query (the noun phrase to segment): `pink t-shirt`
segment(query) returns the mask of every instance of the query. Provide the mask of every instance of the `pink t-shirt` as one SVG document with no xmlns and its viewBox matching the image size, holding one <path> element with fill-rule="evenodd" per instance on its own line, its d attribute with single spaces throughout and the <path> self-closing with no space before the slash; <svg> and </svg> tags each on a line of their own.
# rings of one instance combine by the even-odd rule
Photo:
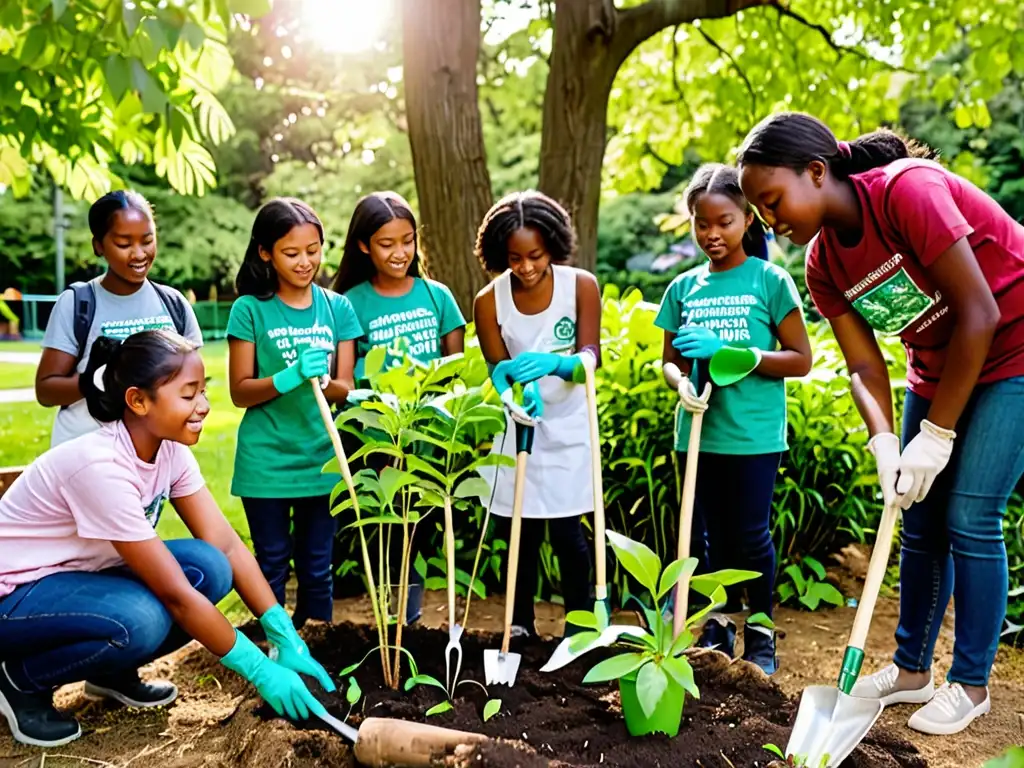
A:
<svg viewBox="0 0 1024 768">
<path fill-rule="evenodd" d="M 0 597 L 9 594 L 18 586 L 57 572 L 76 571 L 94 572 L 123 563 L 111 542 L 131 542 L 153 539 L 164 500 L 192 495 L 205 485 L 192 452 L 184 445 L 164 440 L 153 464 L 139 459 L 123 422 L 118 421 L 58 446 L 43 454 L 15 481 L 0 500 Z"/>
<path fill-rule="evenodd" d="M 832 230 L 824 228 L 808 250 L 805 282 L 821 315 L 830 319 L 856 309 L 878 333 L 900 336 L 908 353 L 908 386 L 924 398 L 932 398 L 946 361 L 947 350 L 955 322 L 950 304 L 930 279 L 926 268 L 959 239 L 965 236 L 1000 308 L 1000 319 L 979 380 L 983 383 L 1024 375 L 1024 228 L 985 193 L 966 180 L 927 160 L 901 160 L 851 177 L 864 213 L 864 232 L 859 244 L 844 248 Z"/>
</svg>

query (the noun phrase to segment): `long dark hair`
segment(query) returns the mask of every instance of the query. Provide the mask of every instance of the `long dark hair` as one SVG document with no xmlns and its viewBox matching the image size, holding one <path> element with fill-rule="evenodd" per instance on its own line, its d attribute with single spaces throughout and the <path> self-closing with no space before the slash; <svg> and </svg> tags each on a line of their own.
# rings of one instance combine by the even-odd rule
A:
<svg viewBox="0 0 1024 768">
<path fill-rule="evenodd" d="M 746 214 L 754 214 L 752 222 L 747 228 L 742 241 L 745 253 L 749 256 L 764 259 L 768 257 L 766 233 L 760 218 L 756 215 L 744 195 L 740 186 L 739 173 L 737 168 L 718 163 L 704 164 L 698 169 L 684 193 L 685 204 L 690 215 L 694 214 L 697 202 L 702 194 L 722 194 L 728 197 Z"/>
<path fill-rule="evenodd" d="M 478 230 L 474 253 L 485 270 L 491 273 L 499 273 L 508 268 L 508 240 L 517 230 L 527 227 L 537 230 L 541 235 L 553 263 L 571 263 L 577 247 L 577 236 L 570 217 L 565 208 L 552 198 L 538 191 L 528 190 L 507 195 L 492 206 L 485 216 Z"/>
<path fill-rule="evenodd" d="M 773 115 L 765 119 L 751 130 L 742 144 L 738 154 L 738 164 L 789 168 L 800 174 L 814 160 L 824 162 L 836 177 L 841 179 L 909 157 L 931 158 L 935 155 L 929 148 L 887 129 L 881 129 L 865 134 L 850 142 L 840 142 L 824 122 L 808 114 L 795 112 L 787 112 Z"/>
<path fill-rule="evenodd" d="M 347 233 L 339 270 L 334 280 L 333 291 L 343 294 L 354 287 L 371 279 L 376 272 L 369 254 L 363 251 L 360 244 L 369 249 L 372 236 L 383 226 L 396 219 L 404 219 L 410 223 L 414 232 L 414 255 L 407 274 L 414 277 L 428 277 L 426 258 L 420 253 L 416 218 L 408 202 L 398 193 L 391 191 L 373 192 L 360 199 L 354 209 Z"/>
<path fill-rule="evenodd" d="M 101 242 L 108 233 L 114 216 L 121 211 L 128 209 L 134 209 L 144 214 L 153 222 L 153 213 L 151 205 L 144 196 L 133 190 L 114 190 L 97 199 L 91 206 L 88 215 L 88 225 L 94 241 L 94 250 L 97 255 L 101 255 L 95 244 Z"/>
<path fill-rule="evenodd" d="M 277 292 L 279 285 L 278 277 L 273 265 L 260 257 L 260 248 L 269 253 L 273 251 L 274 245 L 295 227 L 305 224 L 312 224 L 317 230 L 322 245 L 324 241 L 324 228 L 316 212 L 306 203 L 297 198 L 273 198 L 259 210 L 254 221 L 249 243 L 235 282 L 237 292 L 240 296 L 251 295 L 267 300 Z"/>
<path fill-rule="evenodd" d="M 176 376 L 183 366 L 185 357 L 197 348 L 192 342 L 171 331 L 158 330 L 135 333 L 122 342 L 103 336 L 98 337 L 92 345 L 87 366 L 80 378 L 80 385 L 90 413 L 97 421 L 110 422 L 122 419 L 126 406 L 126 393 L 131 388 L 138 388 L 153 396 L 157 388 Z M 96 371 L 105 365 L 101 375 L 102 388 L 95 386 Z"/>
</svg>

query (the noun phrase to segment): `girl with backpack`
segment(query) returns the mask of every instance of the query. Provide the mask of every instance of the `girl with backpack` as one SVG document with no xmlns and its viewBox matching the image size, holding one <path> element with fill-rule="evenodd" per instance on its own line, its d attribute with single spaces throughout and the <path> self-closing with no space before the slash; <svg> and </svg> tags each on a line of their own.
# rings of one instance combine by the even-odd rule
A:
<svg viewBox="0 0 1024 768">
<path fill-rule="evenodd" d="M 850 142 L 840 141 L 825 124 L 808 114 L 786 113 L 767 118 L 748 135 L 739 154 L 743 190 L 776 232 L 807 248 L 806 282 L 820 313 L 829 321 L 850 371 L 852 395 L 869 431 L 884 503 L 903 508 L 899 622 L 894 663 L 856 683 L 852 694 L 894 703 L 925 704 L 909 719 L 909 727 L 930 734 L 956 734 L 991 708 L 987 687 L 1007 606 L 1008 568 L 1002 526 L 1008 498 L 1024 472 L 1024 228 L 975 185 L 922 156 L 928 151 L 888 131 L 872 132 Z M 890 378 L 874 333 L 900 336 L 907 351 L 907 388 L 900 441 L 895 432 Z M 954 656 L 943 686 L 936 691 L 932 667 L 935 644 L 951 595 L 956 603 Z"/>
<path fill-rule="evenodd" d="M 279 602 L 284 604 L 286 584 L 293 559 L 298 583 L 294 621 L 299 627 L 308 619 L 331 621 L 333 611 L 331 557 L 337 522 L 331 513 L 330 495 L 341 475 L 320 473 L 334 453 L 309 381 L 316 380 L 330 403 L 343 403 L 354 385 L 355 342 L 363 333 L 349 300 L 314 283 L 322 261 L 323 227 L 316 213 L 301 200 L 279 197 L 262 206 L 254 222 L 251 239 L 236 281 L 239 297 L 232 307 L 228 322 L 230 390 L 233 404 L 246 410 L 239 428 L 231 492 L 242 499 L 257 559 Z"/>
<path fill-rule="evenodd" d="M 730 568 L 749 569 L 762 575 L 746 585 L 751 614 L 772 614 L 776 560 L 770 525 L 775 481 L 787 443 L 785 378 L 806 375 L 812 366 L 811 350 L 796 287 L 788 272 L 768 261 L 765 232 L 741 192 L 737 169 L 712 163 L 699 168 L 683 196 L 691 219 L 691 235 L 708 260 L 675 278 L 665 292 L 655 324 L 664 330 L 663 362 L 668 385 L 679 391 L 681 405 L 676 434 L 676 451 L 687 451 L 692 413 L 705 412 L 701 437 L 694 513 L 698 559 L 711 571 Z M 752 350 L 750 372 L 740 380 L 713 390 L 709 404 L 696 396 L 709 380 L 709 370 L 721 351 Z M 733 655 L 736 627 L 725 614 L 741 610 L 738 590 L 734 587 L 722 612 L 710 614 L 697 644 Z M 744 627 L 744 659 L 757 665 L 770 675 L 778 669 L 774 631 L 748 623 Z"/>
<path fill-rule="evenodd" d="M 96 340 L 81 381 L 88 409 L 102 427 L 44 453 L 12 485 L 0 501 L 0 708 L 17 742 L 46 748 L 66 744 L 82 735 L 78 721 L 53 707 L 53 691 L 59 686 L 84 680 L 86 696 L 115 700 L 131 707 L 163 707 L 176 700 L 177 688 L 167 681 L 141 681 L 137 669 L 196 640 L 220 658 L 222 664 L 252 682 L 277 713 L 302 718 L 325 712 L 296 673 L 314 676 L 328 690 L 335 689 L 328 675 L 311 657 L 249 551 L 220 512 L 188 447 L 197 444 L 208 409 L 205 368 L 193 342 L 163 330 L 134 333 L 122 343 L 105 336 Z M 224 617 L 215 606 L 233 587 L 260 622 L 278 655 L 273 662 Z M 163 542 L 154 531 L 167 498 L 196 538 Z"/>
<path fill-rule="evenodd" d="M 51 447 L 98 428 L 100 424 L 89 413 L 80 384 L 80 376 L 88 363 L 89 351 L 97 338 L 106 337 L 121 340 L 138 331 L 162 329 L 174 330 L 201 347 L 202 337 L 194 311 L 182 294 L 172 288 L 151 282 L 147 277 L 157 254 L 156 228 L 150 203 L 136 191 L 117 190 L 104 195 L 91 206 L 88 217 L 94 252 L 106 261 L 107 269 L 103 275 L 86 283 L 76 283 L 62 293 L 55 304 L 46 327 L 41 358 L 36 374 L 35 389 L 38 402 L 44 406 L 59 406 L 51 438 Z"/>
</svg>

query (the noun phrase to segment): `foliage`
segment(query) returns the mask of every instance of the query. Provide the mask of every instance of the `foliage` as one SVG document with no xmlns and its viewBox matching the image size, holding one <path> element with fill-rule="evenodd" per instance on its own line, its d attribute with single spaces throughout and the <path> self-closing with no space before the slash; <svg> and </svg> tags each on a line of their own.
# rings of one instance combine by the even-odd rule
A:
<svg viewBox="0 0 1024 768">
<path fill-rule="evenodd" d="M 171 4 L 149 0 L 127 3 L 104 0 L 12 0 L 3 4 L 0 16 L 0 124 L 7 126 L 0 138 L 0 181 L 21 196 L 30 192 L 33 166 L 43 167 L 76 198 L 95 198 L 118 182 L 110 167 L 115 162 L 151 164 L 177 191 L 200 194 L 215 184 L 214 163 L 204 144 L 218 144 L 231 134 L 235 127 L 215 95 L 233 71 L 225 39 L 236 14 L 260 14 L 270 4 L 259 0 L 222 0 Z"/>
<path fill-rule="evenodd" d="M 777 590 L 780 604 L 790 603 L 795 598 L 800 605 L 811 611 L 815 611 L 823 601 L 837 607 L 843 606 L 843 595 L 836 587 L 826 581 L 826 571 L 818 560 L 810 556 L 803 556 L 798 563 L 794 562 L 784 568 L 783 573 L 789 579 L 778 584 Z"/>
<path fill-rule="evenodd" d="M 787 757 L 781 748 L 774 744 L 770 743 L 763 746 L 764 749 L 784 761 L 785 765 L 794 768 L 804 768 L 807 764 L 807 759 L 805 755 L 791 756 Z M 827 768 L 830 755 L 825 754 L 822 758 L 817 768 Z"/>
<path fill-rule="evenodd" d="M 1006 624 L 1003 635 L 1018 643 L 1024 638 L 1024 583 L 1024 501 L 1019 494 L 1012 495 L 1004 521 L 1004 537 L 1008 554 L 1010 590 L 1007 609 Z M 1024 491 L 1024 480 L 1017 490 Z"/>
<path fill-rule="evenodd" d="M 584 677 L 583 683 L 605 682 L 635 675 L 638 700 L 645 715 L 651 718 L 669 686 L 675 684 L 697 699 L 700 694 L 694 680 L 694 673 L 685 653 L 693 647 L 694 637 L 689 628 L 701 621 L 710 611 L 726 603 L 726 587 L 759 576 L 754 571 L 725 570 L 693 577 L 690 582 L 691 588 L 709 598 L 710 604 L 686 619 L 683 630 L 676 637 L 673 627 L 673 618 L 662 614 L 661 603 L 682 579 L 692 575 L 698 564 L 696 558 L 675 560 L 663 569 L 661 560 L 648 546 L 613 531 L 607 531 L 606 535 L 619 563 L 647 593 L 652 607 L 644 606 L 647 622 L 647 629 L 616 624 L 603 628 L 597 615 L 590 611 L 573 611 L 565 618 L 568 622 L 585 629 L 573 638 L 570 647 L 578 655 L 594 649 L 611 646 L 623 652 L 598 662 Z"/>
<path fill-rule="evenodd" d="M 985 763 L 984 768 L 1024 768 L 1024 747 L 1019 746 L 1015 746 L 1009 748 L 1004 754 Z"/>
</svg>

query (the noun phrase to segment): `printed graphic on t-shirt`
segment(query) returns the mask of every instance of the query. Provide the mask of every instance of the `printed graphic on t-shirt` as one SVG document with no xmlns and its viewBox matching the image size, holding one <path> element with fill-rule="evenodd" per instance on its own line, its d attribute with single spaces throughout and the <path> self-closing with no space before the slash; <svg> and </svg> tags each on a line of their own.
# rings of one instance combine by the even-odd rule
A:
<svg viewBox="0 0 1024 768">
<path fill-rule="evenodd" d="M 690 295 L 683 298 L 680 325 L 680 329 L 688 323 L 702 326 L 714 331 L 722 341 L 729 343 L 751 341 L 749 319 L 752 309 L 761 304 L 753 294 L 729 294 L 696 299 L 693 294 L 703 287 L 698 280 L 694 285 Z"/>
<path fill-rule="evenodd" d="M 268 329 L 266 333 L 267 337 L 274 342 L 284 361 L 290 365 L 297 361 L 300 347 L 309 346 L 327 349 L 333 352 L 334 348 L 332 329 L 326 325 L 316 323 L 308 327 L 284 326 Z"/>
<path fill-rule="evenodd" d="M 553 334 L 555 345 L 551 351 L 555 353 L 573 352 L 575 348 L 576 334 L 576 322 L 567 316 L 563 316 L 553 327 Z"/>
<path fill-rule="evenodd" d="M 165 314 L 154 316 L 121 320 L 113 320 L 105 321 L 100 324 L 100 335 L 122 341 L 136 333 L 155 330 L 175 330 L 172 318 Z"/>
<path fill-rule="evenodd" d="M 852 300 L 853 306 L 865 319 L 872 328 L 886 335 L 897 335 L 901 333 L 931 309 L 937 302 L 938 296 L 930 297 L 915 283 L 906 270 L 901 268 L 876 287 Z"/>
<path fill-rule="evenodd" d="M 390 346 L 395 339 L 404 338 L 408 345 L 408 354 L 417 358 L 429 355 L 440 356 L 440 327 L 438 317 L 429 309 L 423 307 L 379 316 L 369 323 L 367 333 L 370 346 Z"/>
<path fill-rule="evenodd" d="M 155 530 L 159 522 L 164 503 L 168 500 L 169 496 L 165 493 L 160 493 L 144 510 L 146 519 L 152 526 Z"/>
</svg>

